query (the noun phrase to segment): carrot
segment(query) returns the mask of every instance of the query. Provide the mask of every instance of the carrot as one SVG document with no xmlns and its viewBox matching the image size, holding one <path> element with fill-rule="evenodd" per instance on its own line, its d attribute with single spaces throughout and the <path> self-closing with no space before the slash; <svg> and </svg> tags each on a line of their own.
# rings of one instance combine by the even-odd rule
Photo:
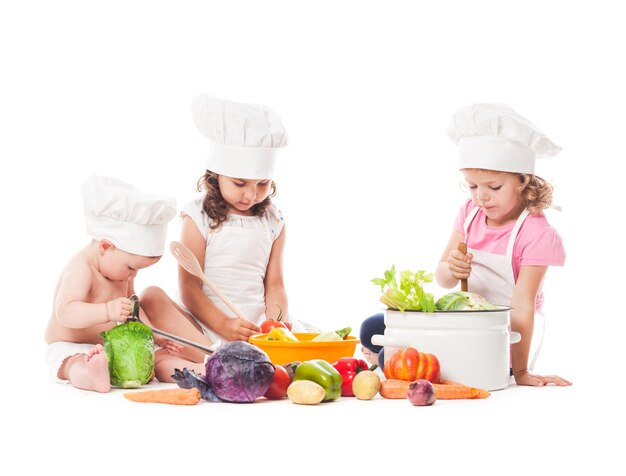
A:
<svg viewBox="0 0 626 476">
<path fill-rule="evenodd" d="M 464 385 L 453 381 L 444 380 L 438 384 L 432 383 L 435 393 L 436 398 L 441 400 L 458 399 L 480 399 L 489 397 L 490 393 L 485 390 Z M 395 399 L 400 399 L 407 398 L 410 381 L 394 379 L 385 379 L 381 384 L 380 393 L 384 398 Z"/>
<path fill-rule="evenodd" d="M 480 399 L 489 397 L 490 393 L 486 390 L 481 389 L 468 386 L 456 382 L 444 380 L 441 383 L 433 385 L 437 399 L 445 400 L 448 399 Z"/>
<path fill-rule="evenodd" d="M 386 379 L 381 382 L 381 387 L 379 391 L 380 395 L 385 398 L 392 399 L 406 399 L 408 396 L 408 392 L 409 386 L 411 382 L 403 380 L 395 379 Z"/>
<path fill-rule="evenodd" d="M 180 405 L 192 405 L 196 404 L 200 401 L 201 397 L 200 391 L 196 388 L 185 389 L 183 388 L 174 388 L 172 389 L 166 389 L 148 390 L 124 393 L 124 397 L 132 401 L 138 402 L 161 403 Z"/>
</svg>

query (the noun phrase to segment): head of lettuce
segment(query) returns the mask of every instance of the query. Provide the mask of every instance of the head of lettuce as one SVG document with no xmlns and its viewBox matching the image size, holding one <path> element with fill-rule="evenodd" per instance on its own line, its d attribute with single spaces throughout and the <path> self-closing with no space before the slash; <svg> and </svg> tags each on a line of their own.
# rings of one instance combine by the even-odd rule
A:
<svg viewBox="0 0 626 476">
<path fill-rule="evenodd" d="M 151 381 L 154 374 L 154 343 L 153 334 L 150 328 L 141 322 L 130 320 L 100 334 L 103 339 L 103 345 L 108 358 L 108 362 L 111 385 L 124 388 L 137 388 Z"/>
</svg>

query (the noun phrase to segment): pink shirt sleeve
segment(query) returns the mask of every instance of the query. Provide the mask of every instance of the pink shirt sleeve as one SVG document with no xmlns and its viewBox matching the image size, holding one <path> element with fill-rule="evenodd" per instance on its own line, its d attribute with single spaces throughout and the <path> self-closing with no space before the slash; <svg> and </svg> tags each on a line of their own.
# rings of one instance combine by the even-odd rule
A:
<svg viewBox="0 0 626 476">
<path fill-rule="evenodd" d="M 464 226 L 465 221 L 470 211 L 475 207 L 471 199 L 468 199 L 461 207 L 459 211 L 455 220 L 454 226 L 454 230 L 464 236 L 465 235 Z"/>
<path fill-rule="evenodd" d="M 544 216 L 529 215 L 520 229 L 515 245 L 514 256 L 514 263 L 516 263 L 515 254 L 519 257 L 519 267 L 524 266 L 562 266 L 565 261 L 566 255 L 562 240 L 557 231 L 549 224 Z"/>
</svg>

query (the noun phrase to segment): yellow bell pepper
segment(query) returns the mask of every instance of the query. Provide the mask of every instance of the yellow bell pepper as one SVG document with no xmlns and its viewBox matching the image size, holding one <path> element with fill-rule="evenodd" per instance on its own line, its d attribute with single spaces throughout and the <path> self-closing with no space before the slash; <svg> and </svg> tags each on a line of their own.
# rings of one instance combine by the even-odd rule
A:
<svg viewBox="0 0 626 476">
<path fill-rule="evenodd" d="M 299 340 L 292 332 L 285 328 L 279 327 L 274 327 L 267 336 L 266 339 L 269 340 L 287 342 L 299 342 Z"/>
</svg>

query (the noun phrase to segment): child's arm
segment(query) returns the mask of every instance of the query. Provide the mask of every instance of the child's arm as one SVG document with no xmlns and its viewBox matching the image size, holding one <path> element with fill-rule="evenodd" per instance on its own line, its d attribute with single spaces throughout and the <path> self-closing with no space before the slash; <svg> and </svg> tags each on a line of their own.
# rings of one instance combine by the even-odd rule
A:
<svg viewBox="0 0 626 476">
<path fill-rule="evenodd" d="M 279 312 L 277 305 L 282 309 L 283 315 L 282 321 L 288 320 L 288 303 L 283 276 L 283 253 L 286 233 L 284 225 L 282 231 L 273 244 L 268 264 L 264 281 L 265 291 L 265 301 L 266 305 L 265 314 L 267 318 L 272 318 L 277 316 Z"/>
<path fill-rule="evenodd" d="M 512 309 L 511 328 L 521 334 L 521 341 L 512 346 L 512 364 L 514 377 L 518 385 L 543 386 L 550 383 L 563 386 L 572 384 L 568 381 L 557 376 L 544 376 L 532 374 L 528 369 L 528 360 L 533 331 L 536 297 L 547 270 L 547 266 L 522 266 L 515 287 L 511 304 Z"/>
<path fill-rule="evenodd" d="M 459 244 L 465 239 L 458 231 L 454 230 L 451 235 L 448 243 L 443 253 L 436 270 L 436 281 L 441 287 L 449 289 L 455 287 L 460 279 L 467 279 L 470 277 L 472 253 L 464 254 L 457 250 Z"/>
<path fill-rule="evenodd" d="M 251 335 L 260 332 L 260 328 L 249 320 L 240 318 L 232 318 L 220 310 L 202 291 L 202 281 L 179 266 L 179 287 L 182 301 L 195 317 L 207 326 L 229 340 L 247 340 Z M 181 233 L 181 242 L 191 250 L 203 268 L 205 256 L 206 241 L 190 217 L 184 217 Z"/>
<path fill-rule="evenodd" d="M 132 307 L 131 301 L 125 297 L 116 298 L 107 302 L 97 303 L 86 302 L 92 290 L 92 273 L 88 266 L 82 263 L 70 263 L 65 270 L 61 279 L 55 301 L 55 315 L 60 324 L 69 328 L 81 329 L 117 321 L 124 321 L 130 314 Z"/>
</svg>

